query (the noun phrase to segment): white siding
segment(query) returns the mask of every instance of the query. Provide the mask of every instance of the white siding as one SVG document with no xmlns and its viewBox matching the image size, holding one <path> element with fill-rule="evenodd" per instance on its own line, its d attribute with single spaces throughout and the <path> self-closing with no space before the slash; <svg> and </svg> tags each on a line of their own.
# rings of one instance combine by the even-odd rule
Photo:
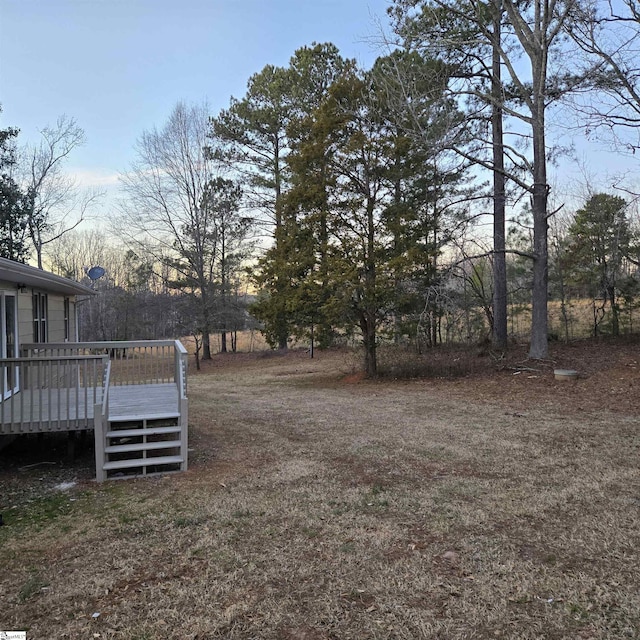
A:
<svg viewBox="0 0 640 640">
<path fill-rule="evenodd" d="M 64 321 L 64 299 L 68 297 L 70 301 L 69 316 L 69 341 L 75 341 L 76 331 L 76 321 L 75 312 L 76 302 L 74 296 L 51 292 L 41 289 L 26 288 L 24 292 L 18 290 L 15 283 L 0 280 L 0 290 L 17 292 L 18 308 L 18 344 L 27 343 L 32 343 L 34 339 L 33 330 L 33 317 L 32 296 L 35 291 L 48 294 L 48 342 L 63 342 L 65 338 Z"/>
<path fill-rule="evenodd" d="M 33 320 L 32 297 L 31 289 L 27 289 L 24 293 L 20 292 L 18 295 L 18 343 L 29 343 L 33 342 Z"/>
<path fill-rule="evenodd" d="M 64 342 L 65 338 L 64 323 L 64 295 L 49 293 L 48 296 L 48 342 Z"/>
</svg>

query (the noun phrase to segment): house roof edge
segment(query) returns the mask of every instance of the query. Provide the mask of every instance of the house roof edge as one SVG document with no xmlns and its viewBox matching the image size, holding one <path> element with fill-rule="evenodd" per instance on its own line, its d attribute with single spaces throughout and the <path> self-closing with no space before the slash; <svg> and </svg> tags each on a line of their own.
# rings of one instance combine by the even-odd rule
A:
<svg viewBox="0 0 640 640">
<path fill-rule="evenodd" d="M 95 295 L 96 293 L 93 289 L 75 281 L 57 275 L 31 266 L 0 257 L 0 281 L 5 281 L 32 287 L 41 288 L 50 291 L 71 295 Z"/>
</svg>

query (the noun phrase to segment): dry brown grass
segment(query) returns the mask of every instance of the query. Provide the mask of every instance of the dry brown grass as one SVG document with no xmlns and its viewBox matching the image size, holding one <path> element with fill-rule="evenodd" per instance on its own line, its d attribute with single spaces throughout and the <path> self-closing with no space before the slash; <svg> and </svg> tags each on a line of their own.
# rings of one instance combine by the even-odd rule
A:
<svg viewBox="0 0 640 640">
<path fill-rule="evenodd" d="M 310 360 L 303 353 L 220 356 L 190 379 L 192 469 L 187 474 L 97 485 L 86 479 L 67 492 L 55 492 L 50 486 L 72 472 L 40 467 L 0 474 L 1 503 L 7 526 L 0 528 L 0 629 L 29 629 L 28 638 L 207 639 L 211 638 L 320 639 L 631 638 L 640 635 L 638 372 L 638 345 L 624 345 L 601 378 L 611 384 L 623 370 L 628 404 L 590 405 L 597 370 L 572 383 L 554 382 L 550 362 L 535 372 L 488 366 L 483 373 L 452 381 L 358 382 L 353 357 L 336 351 Z M 563 365 L 587 362 L 569 352 L 556 361 Z M 87 479 L 91 468 L 78 467 L 74 471 Z"/>
<path fill-rule="evenodd" d="M 237 332 L 237 351 L 242 353 L 261 352 L 270 349 L 262 333 L 258 330 Z M 210 343 L 212 352 L 219 353 L 221 346 L 221 340 L 220 335 L 215 333 L 210 335 Z M 195 344 L 192 336 L 185 336 L 180 339 L 191 355 L 195 352 Z M 227 348 L 231 352 L 231 338 L 229 333 L 227 340 Z"/>
<path fill-rule="evenodd" d="M 570 340 L 586 339 L 594 335 L 594 318 L 593 301 L 586 299 L 571 299 L 566 302 L 565 312 L 567 318 L 563 315 L 560 302 L 556 300 L 550 300 L 548 308 L 549 320 L 548 334 L 553 338 L 563 340 L 567 332 Z M 521 305 L 510 310 L 509 333 L 525 341 L 530 334 L 531 324 L 531 310 L 529 305 Z M 620 317 L 620 334 L 630 334 L 637 330 L 640 319 L 640 309 L 635 308 L 621 310 Z M 598 331 L 598 335 L 606 335 L 611 333 L 611 314 L 610 307 L 605 307 L 604 318 L 600 319 Z M 601 301 L 598 301 L 597 306 L 601 306 Z"/>
</svg>

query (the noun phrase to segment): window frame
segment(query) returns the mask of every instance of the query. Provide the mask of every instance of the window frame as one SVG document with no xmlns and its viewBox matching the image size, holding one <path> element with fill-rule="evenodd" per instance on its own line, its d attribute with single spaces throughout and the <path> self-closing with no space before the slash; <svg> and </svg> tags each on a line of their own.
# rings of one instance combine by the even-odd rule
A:
<svg viewBox="0 0 640 640">
<path fill-rule="evenodd" d="M 16 291 L 4 290 L 0 290 L 0 357 L 5 358 L 17 358 L 19 353 L 19 337 L 18 332 L 19 328 L 18 313 L 18 295 Z M 8 379 L 8 369 L 4 368 L 0 380 L 0 397 L 3 401 L 19 391 L 20 385 L 18 368 L 14 365 L 12 368 L 12 380 Z M 13 353 L 8 353 L 7 348 L 7 297 L 13 298 L 13 336 L 14 340 L 13 349 Z"/>
<path fill-rule="evenodd" d="M 33 291 L 32 296 L 33 328 L 33 343 L 44 343 L 48 342 L 48 294 L 44 292 Z"/>
<path fill-rule="evenodd" d="M 64 297 L 63 306 L 64 337 L 64 342 L 69 342 L 71 339 L 70 331 L 71 327 L 70 318 L 70 314 L 71 306 L 69 297 Z"/>
</svg>

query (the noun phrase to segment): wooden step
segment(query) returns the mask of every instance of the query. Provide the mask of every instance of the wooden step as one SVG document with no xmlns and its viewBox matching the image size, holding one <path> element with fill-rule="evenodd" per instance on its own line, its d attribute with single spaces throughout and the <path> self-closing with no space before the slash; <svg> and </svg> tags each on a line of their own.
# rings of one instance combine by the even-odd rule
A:
<svg viewBox="0 0 640 640">
<path fill-rule="evenodd" d="M 143 451 L 156 450 L 168 448 L 178 448 L 182 445 L 180 440 L 174 441 L 170 441 L 162 441 L 143 443 L 120 445 L 112 445 L 105 447 L 105 453 L 119 453 L 139 451 Z M 153 457 L 148 459 L 153 460 Z"/>
<path fill-rule="evenodd" d="M 103 466 L 103 470 L 107 471 L 140 467 L 146 467 L 171 464 L 181 464 L 185 461 L 182 456 L 164 456 L 162 457 L 144 458 L 123 460 L 106 462 Z"/>
<path fill-rule="evenodd" d="M 160 427 L 154 427 L 131 429 L 111 430 L 106 433 L 106 438 L 127 437 L 133 437 L 166 434 L 177 433 L 181 432 L 181 428 L 178 424 L 174 426 Z"/>
<path fill-rule="evenodd" d="M 152 421 L 156 420 L 175 419 L 180 417 L 180 412 L 168 412 L 170 413 L 150 414 L 118 415 L 110 415 L 108 419 L 109 423 L 130 422 L 140 422 L 143 420 Z"/>
</svg>

